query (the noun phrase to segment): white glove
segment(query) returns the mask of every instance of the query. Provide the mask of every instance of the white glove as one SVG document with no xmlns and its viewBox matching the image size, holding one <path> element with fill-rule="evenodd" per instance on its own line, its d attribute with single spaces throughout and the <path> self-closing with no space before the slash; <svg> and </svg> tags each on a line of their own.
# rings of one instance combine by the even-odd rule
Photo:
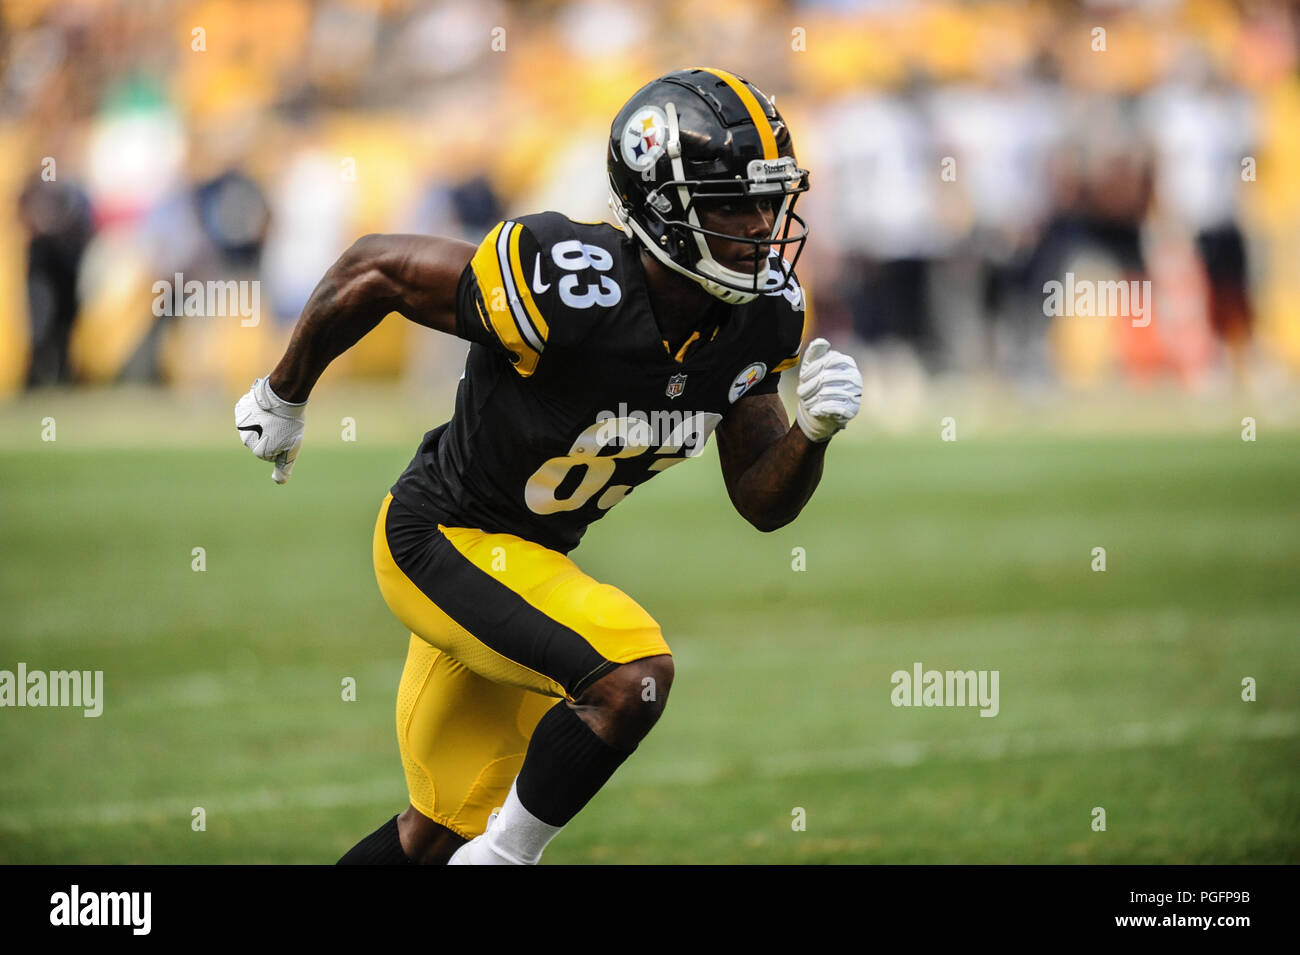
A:
<svg viewBox="0 0 1300 955">
<path fill-rule="evenodd" d="M 853 358 L 831 349 L 826 339 L 819 338 L 808 344 L 800 365 L 796 422 L 809 440 L 819 443 L 826 441 L 855 417 L 860 408 L 862 389 L 861 375 Z"/>
<path fill-rule="evenodd" d="M 284 484 L 288 480 L 302 441 L 305 427 L 304 414 L 306 402 L 296 403 L 285 402 L 272 391 L 267 376 L 256 380 L 248 393 L 239 400 L 235 407 L 235 424 L 245 445 L 256 457 L 275 462 L 272 478 L 277 484 Z"/>
</svg>

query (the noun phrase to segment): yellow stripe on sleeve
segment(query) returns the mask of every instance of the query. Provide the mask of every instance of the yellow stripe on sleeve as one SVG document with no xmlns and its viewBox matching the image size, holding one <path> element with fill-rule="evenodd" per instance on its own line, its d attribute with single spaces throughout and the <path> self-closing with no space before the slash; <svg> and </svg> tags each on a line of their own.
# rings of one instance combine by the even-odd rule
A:
<svg viewBox="0 0 1300 955">
<path fill-rule="evenodd" d="M 509 241 L 509 257 L 515 285 L 528 317 L 544 344 L 549 334 L 547 323 L 534 303 L 531 290 L 523 270 L 519 248 L 523 227 L 514 229 Z"/>
<path fill-rule="evenodd" d="M 522 377 L 527 377 L 535 371 L 540 354 L 524 340 L 516 324 L 511 308 L 497 250 L 497 245 L 501 230 L 507 224 L 503 222 L 497 225 L 482 242 L 471 261 L 472 267 L 491 327 L 497 338 L 516 359 L 513 367 Z"/>
</svg>

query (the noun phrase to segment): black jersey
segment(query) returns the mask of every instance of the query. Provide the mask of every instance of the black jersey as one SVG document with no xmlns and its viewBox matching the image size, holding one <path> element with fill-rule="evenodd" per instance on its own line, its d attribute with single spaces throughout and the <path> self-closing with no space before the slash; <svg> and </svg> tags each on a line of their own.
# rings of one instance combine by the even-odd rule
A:
<svg viewBox="0 0 1300 955">
<path fill-rule="evenodd" d="M 501 222 L 488 234 L 459 279 L 456 333 L 471 342 L 451 421 L 427 433 L 411 463 L 392 489 L 396 498 L 443 524 L 514 534 L 564 553 L 576 546 L 587 527 L 640 484 L 664 469 L 701 453 L 710 434 L 742 396 L 775 392 L 780 372 L 796 363 L 804 323 L 804 296 L 796 280 L 738 306 L 719 306 L 720 320 L 671 353 L 653 318 L 637 243 L 609 224 L 576 222 L 559 213 L 548 212 Z"/>
</svg>

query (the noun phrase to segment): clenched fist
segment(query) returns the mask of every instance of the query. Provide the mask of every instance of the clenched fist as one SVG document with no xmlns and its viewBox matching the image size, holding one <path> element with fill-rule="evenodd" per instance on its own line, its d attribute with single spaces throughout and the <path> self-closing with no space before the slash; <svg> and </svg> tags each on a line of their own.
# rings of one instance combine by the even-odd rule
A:
<svg viewBox="0 0 1300 955">
<path fill-rule="evenodd" d="M 826 441 L 855 417 L 860 408 L 862 391 L 862 378 L 853 358 L 831 349 L 826 339 L 817 338 L 807 346 L 800 366 L 796 422 L 809 440 L 820 443 Z"/>
<path fill-rule="evenodd" d="M 284 484 L 288 480 L 302 441 L 305 427 L 304 415 L 306 402 L 296 403 L 285 402 L 271 390 L 268 377 L 256 379 L 249 392 L 238 401 L 235 407 L 235 424 L 246 447 L 257 457 L 275 463 L 272 478 L 277 484 Z"/>
</svg>

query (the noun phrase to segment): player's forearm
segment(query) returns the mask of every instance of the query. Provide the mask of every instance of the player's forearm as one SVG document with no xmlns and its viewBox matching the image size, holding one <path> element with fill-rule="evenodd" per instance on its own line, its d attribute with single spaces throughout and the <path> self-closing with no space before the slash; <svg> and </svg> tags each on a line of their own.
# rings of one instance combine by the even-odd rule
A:
<svg viewBox="0 0 1300 955">
<path fill-rule="evenodd" d="M 393 308 L 393 302 L 382 295 L 378 276 L 364 253 L 362 240 L 349 249 L 326 273 L 311 295 L 296 326 L 283 356 L 270 376 L 270 384 L 275 393 L 285 401 L 296 402 L 306 401 L 317 380 L 332 361 L 354 345 L 380 322 Z"/>
<path fill-rule="evenodd" d="M 813 494 L 821 478 L 826 448 L 829 442 L 814 443 L 796 426 L 789 429 L 783 437 L 768 447 L 744 473 L 736 484 L 733 501 L 740 514 L 761 531 L 773 531 L 790 523 L 796 518 Z"/>
</svg>

